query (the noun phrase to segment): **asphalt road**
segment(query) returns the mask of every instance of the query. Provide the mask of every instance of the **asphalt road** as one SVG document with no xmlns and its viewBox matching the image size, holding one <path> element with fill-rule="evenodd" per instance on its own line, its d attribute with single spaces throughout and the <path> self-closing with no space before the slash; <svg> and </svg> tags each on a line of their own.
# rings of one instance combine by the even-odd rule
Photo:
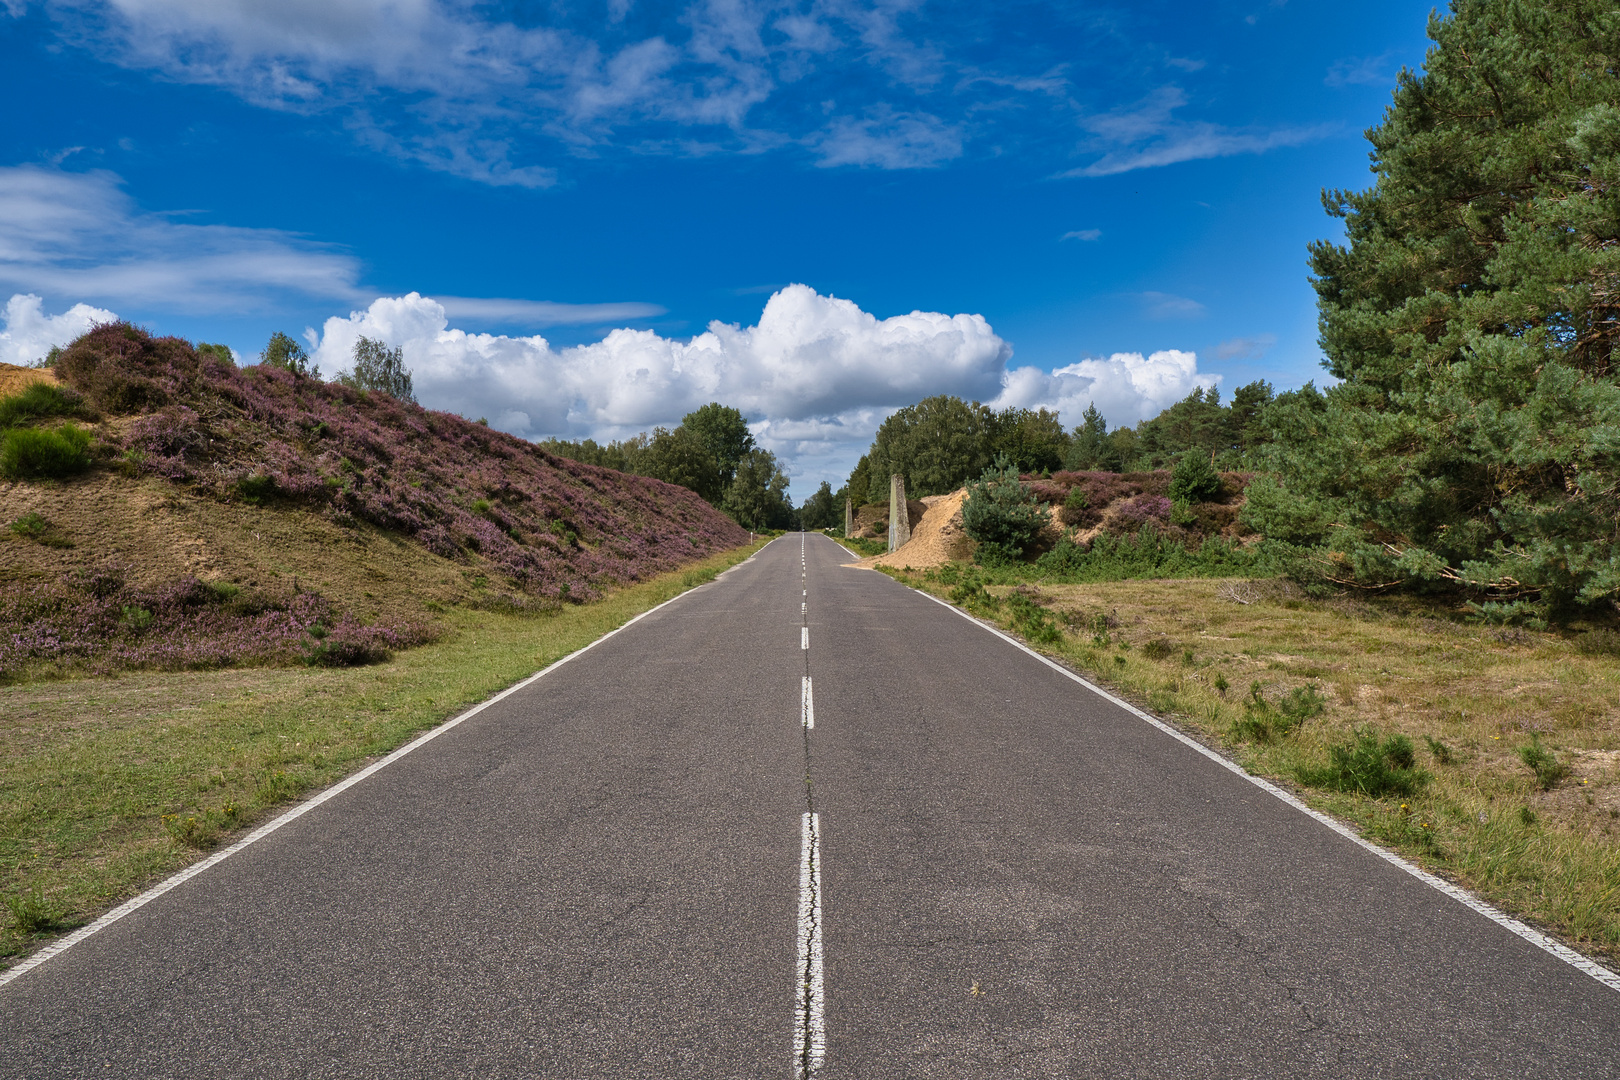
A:
<svg viewBox="0 0 1620 1080">
<path fill-rule="evenodd" d="M 0 987 L 0 1077 L 791 1077 L 808 1070 L 829 1080 L 919 1077 L 1614 1077 L 1620 1074 L 1620 994 L 1492 923 L 965 619 L 877 574 L 839 567 L 849 556 L 825 538 L 790 536 L 68 950 Z M 805 728 L 804 677 L 813 685 L 813 729 Z"/>
</svg>

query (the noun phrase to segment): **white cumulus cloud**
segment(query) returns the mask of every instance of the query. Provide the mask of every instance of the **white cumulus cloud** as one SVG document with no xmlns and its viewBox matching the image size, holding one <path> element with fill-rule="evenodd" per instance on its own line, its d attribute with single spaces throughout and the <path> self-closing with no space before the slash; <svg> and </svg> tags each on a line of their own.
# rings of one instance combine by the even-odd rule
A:
<svg viewBox="0 0 1620 1080">
<path fill-rule="evenodd" d="M 1196 354 L 1178 349 L 1087 359 L 1050 372 L 1029 366 L 1009 369 L 1012 349 L 981 315 L 915 311 L 881 320 L 847 300 L 820 294 L 806 285 L 791 285 L 774 292 L 754 326 L 716 322 L 688 341 L 645 330 L 615 329 L 595 343 L 557 348 L 543 337 L 470 333 L 452 327 L 444 304 L 416 293 L 384 298 L 309 332 L 316 362 L 329 376 L 347 368 L 358 337 L 369 336 L 401 349 L 423 404 L 480 418 L 519 436 L 612 439 L 679 422 L 682 415 L 711 400 L 741 408 L 760 444 L 776 452 L 797 480 L 793 494 L 805 498 L 823 478 L 838 487 L 890 412 L 933 394 L 952 394 L 994 405 L 1053 409 L 1072 427 L 1093 401 L 1112 426 L 1135 424 L 1200 388 L 1217 384 L 1219 377 L 1198 373 Z"/>
<path fill-rule="evenodd" d="M 997 393 L 1011 349 L 980 315 L 921 312 L 879 319 L 849 301 L 820 294 L 804 285 L 789 285 L 772 295 L 755 326 L 715 323 L 687 342 L 646 330 L 615 329 L 598 342 L 555 349 L 545 338 L 469 333 L 451 327 L 443 304 L 416 294 L 381 298 L 346 318 L 329 318 L 316 338 L 315 358 L 325 372 L 346 369 L 359 336 L 375 338 L 402 349 L 420 399 L 435 406 L 487 418 L 519 435 L 608 438 L 678 421 L 685 412 L 714 399 L 736 406 L 751 417 L 773 421 L 835 418 L 865 410 L 888 410 L 937 392 L 983 399 Z"/>
<path fill-rule="evenodd" d="M 116 321 L 116 313 L 80 302 L 59 315 L 44 315 L 42 297 L 32 294 L 15 294 L 10 298 L 0 316 L 4 329 L 0 331 L 0 362 L 23 366 L 32 365 L 46 356 L 52 347 L 65 345 L 100 323 Z"/>
<path fill-rule="evenodd" d="M 1198 373 L 1196 353 L 1182 350 L 1161 350 L 1145 356 L 1140 353 L 1115 353 L 1105 358 L 1088 359 L 1048 372 L 1030 366 L 1007 371 L 1001 394 L 991 403 L 997 407 L 1047 408 L 1060 414 L 1070 427 L 1077 425 L 1089 405 L 1094 404 L 1112 427 L 1129 426 L 1152 417 L 1197 389 L 1218 385 L 1221 376 Z"/>
</svg>

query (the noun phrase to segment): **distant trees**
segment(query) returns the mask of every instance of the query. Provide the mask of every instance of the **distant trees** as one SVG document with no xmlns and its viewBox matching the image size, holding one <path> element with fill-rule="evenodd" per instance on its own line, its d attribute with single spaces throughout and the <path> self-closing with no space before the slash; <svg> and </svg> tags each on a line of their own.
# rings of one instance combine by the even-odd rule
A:
<svg viewBox="0 0 1620 1080">
<path fill-rule="evenodd" d="M 895 412 L 880 426 L 869 451 L 859 460 L 846 485 L 860 503 L 887 500 L 889 477 L 896 472 L 906 477 L 908 495 L 924 496 L 957 490 L 1000 457 L 1022 474 L 1061 470 L 1133 471 L 1169 468 L 1195 450 L 1214 468 L 1241 469 L 1252 451 L 1271 436 L 1261 417 L 1276 394 L 1263 379 L 1238 388 L 1230 405 L 1222 405 L 1219 390 L 1199 388 L 1149 421 L 1111 431 L 1095 404 L 1089 405 L 1079 426 L 1067 432 L 1057 414 L 1045 409 L 1009 408 L 998 410 L 950 396 L 931 397 Z"/>
<path fill-rule="evenodd" d="M 382 342 L 361 336 L 353 348 L 353 366 L 351 372 L 340 375 L 338 381 L 346 385 L 359 389 L 386 393 L 401 401 L 416 402 L 411 371 L 404 367 L 402 349 L 397 347 L 391 349 Z"/>
<path fill-rule="evenodd" d="M 834 493 L 828 481 L 822 481 L 817 491 L 805 500 L 799 511 L 801 527 L 808 530 L 817 530 L 843 526 L 843 502 Z"/>
<path fill-rule="evenodd" d="M 297 375 L 312 378 L 319 378 L 319 369 L 311 363 L 307 353 L 297 341 L 281 331 L 272 334 L 259 358 L 261 364 L 283 369 Z"/>
<path fill-rule="evenodd" d="M 799 514 L 786 493 L 790 481 L 773 454 L 756 446 L 745 416 L 737 409 L 713 401 L 685 415 L 677 428 L 662 428 L 603 445 L 589 439 L 573 442 L 553 439 L 540 442 L 541 448 L 558 456 L 659 479 L 688 488 L 744 526 L 755 530 L 795 527 Z"/>
</svg>

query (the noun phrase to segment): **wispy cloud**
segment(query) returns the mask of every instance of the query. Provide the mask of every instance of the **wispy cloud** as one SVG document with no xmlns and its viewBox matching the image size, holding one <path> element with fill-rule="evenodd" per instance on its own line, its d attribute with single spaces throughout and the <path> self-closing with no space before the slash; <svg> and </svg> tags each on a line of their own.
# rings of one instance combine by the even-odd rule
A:
<svg viewBox="0 0 1620 1080">
<path fill-rule="evenodd" d="M 821 157 L 817 164 L 823 167 L 846 165 L 871 166 L 887 169 L 903 169 L 929 167 L 960 156 L 964 147 L 959 130 L 926 113 L 897 112 L 886 106 L 877 106 L 861 118 L 842 117 L 835 120 L 809 140 Z"/>
<path fill-rule="evenodd" d="M 1274 334 L 1264 333 L 1248 337 L 1238 337 L 1223 341 L 1217 346 L 1217 355 L 1222 360 L 1245 359 L 1260 359 L 1278 341 Z"/>
<path fill-rule="evenodd" d="M 1354 85 L 1368 85 L 1379 86 L 1392 85 L 1395 80 L 1395 69 L 1392 63 L 1393 52 L 1387 51 L 1376 56 L 1366 57 L 1347 57 L 1334 62 L 1330 67 L 1323 81 L 1329 87 L 1340 87 Z"/>
<path fill-rule="evenodd" d="M 103 171 L 75 173 L 37 166 L 0 167 L 0 287 L 58 296 L 86 297 L 99 303 L 153 305 L 188 312 L 261 310 L 287 294 L 345 300 L 360 300 L 358 260 L 340 249 L 279 230 L 193 224 L 176 220 L 177 214 L 145 211 L 135 205 L 116 175 Z"/>
<path fill-rule="evenodd" d="M 1088 229 L 1075 230 L 1064 233 L 1060 238 L 1060 242 L 1069 240 L 1090 241 L 1098 240 L 1102 234 L 1101 230 L 1097 228 L 1086 228 Z"/>
<path fill-rule="evenodd" d="M 1203 315 L 1206 309 L 1203 304 L 1189 298 L 1157 291 L 1147 291 L 1136 294 L 1147 317 L 1155 319 L 1178 319 L 1193 318 Z"/>
<path fill-rule="evenodd" d="M 1102 155 L 1089 164 L 1060 174 L 1066 177 L 1098 177 L 1195 160 L 1262 152 L 1281 147 L 1300 145 L 1326 136 L 1332 129 L 1327 125 L 1276 128 L 1268 130 L 1233 128 L 1209 122 L 1180 120 L 1173 113 L 1187 104 L 1187 96 L 1179 86 L 1164 86 L 1129 106 L 1084 118 L 1081 126 L 1093 135 L 1086 148 Z"/>
<path fill-rule="evenodd" d="M 434 296 L 450 318 L 538 328 L 568 325 L 595 325 L 652 318 L 667 313 L 667 308 L 654 304 L 634 302 L 579 304 L 513 299 Z"/>
</svg>

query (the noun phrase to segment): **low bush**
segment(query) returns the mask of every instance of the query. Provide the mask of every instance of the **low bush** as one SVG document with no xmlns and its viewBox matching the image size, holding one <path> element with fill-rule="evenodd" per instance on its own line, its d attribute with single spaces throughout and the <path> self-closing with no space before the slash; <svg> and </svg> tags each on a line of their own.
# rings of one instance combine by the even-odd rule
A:
<svg viewBox="0 0 1620 1080">
<path fill-rule="evenodd" d="M 1027 595 L 1016 592 L 1009 595 L 1004 602 L 1011 615 L 1013 628 L 1028 641 L 1041 644 L 1054 644 L 1062 639 L 1062 633 L 1051 612 L 1033 601 Z"/>
<path fill-rule="evenodd" d="M 1168 491 L 1169 498 L 1174 502 L 1192 504 L 1210 501 L 1218 496 L 1222 487 L 1222 479 L 1207 455 L 1201 451 L 1193 450 L 1182 455 L 1172 471 Z"/>
<path fill-rule="evenodd" d="M 60 416 L 64 417 L 81 416 L 88 412 L 81 396 L 73 391 L 51 383 L 35 382 L 26 387 L 21 393 L 0 399 L 0 428 L 9 428 L 32 420 Z"/>
<path fill-rule="evenodd" d="M 70 424 L 54 429 L 32 428 L 9 428 L 0 434 L 0 476 L 14 480 L 64 477 L 85 471 L 91 466 L 90 433 Z"/>
<path fill-rule="evenodd" d="M 1221 538 L 1209 538 L 1192 550 L 1177 538 L 1151 526 L 1144 528 L 1133 537 L 1099 534 L 1086 546 L 1066 537 L 1019 574 L 1020 578 L 1067 583 L 1092 583 L 1143 578 L 1251 576 L 1263 572 L 1270 554 L 1262 544 L 1246 546 Z"/>
<path fill-rule="evenodd" d="M 37 887 L 29 892 L 6 896 L 5 903 L 17 928 L 24 933 L 46 932 L 56 928 L 59 918 L 57 910 L 44 896 L 42 890 Z"/>
<path fill-rule="evenodd" d="M 1413 796 L 1430 781 L 1431 775 L 1415 765 L 1415 748 L 1410 738 L 1401 734 L 1393 734 L 1382 738 L 1371 728 L 1360 728 L 1348 741 L 1328 747 L 1329 761 L 1324 767 L 1300 767 L 1295 775 L 1306 785 L 1380 798 L 1388 795 Z"/>
<path fill-rule="evenodd" d="M 1274 704 L 1266 699 L 1263 688 L 1257 680 L 1251 684 L 1250 699 L 1244 703 L 1245 714 L 1233 724 L 1233 736 L 1246 741 L 1269 742 L 1292 735 L 1307 720 L 1323 714 L 1327 701 L 1314 685 L 1297 687 Z"/>
<path fill-rule="evenodd" d="M 1020 481 L 1016 467 L 1003 455 L 975 481 L 968 485 L 968 495 L 962 510 L 964 532 L 978 543 L 977 554 L 982 561 L 990 565 L 1020 559 L 1035 542 L 1048 523 L 1046 511 Z"/>
<path fill-rule="evenodd" d="M 1532 742 L 1520 748 L 1519 755 L 1523 763 L 1534 772 L 1537 781 L 1543 790 L 1549 790 L 1570 774 L 1570 768 L 1553 753 L 1542 746 L 1538 736 L 1532 736 Z"/>
</svg>

